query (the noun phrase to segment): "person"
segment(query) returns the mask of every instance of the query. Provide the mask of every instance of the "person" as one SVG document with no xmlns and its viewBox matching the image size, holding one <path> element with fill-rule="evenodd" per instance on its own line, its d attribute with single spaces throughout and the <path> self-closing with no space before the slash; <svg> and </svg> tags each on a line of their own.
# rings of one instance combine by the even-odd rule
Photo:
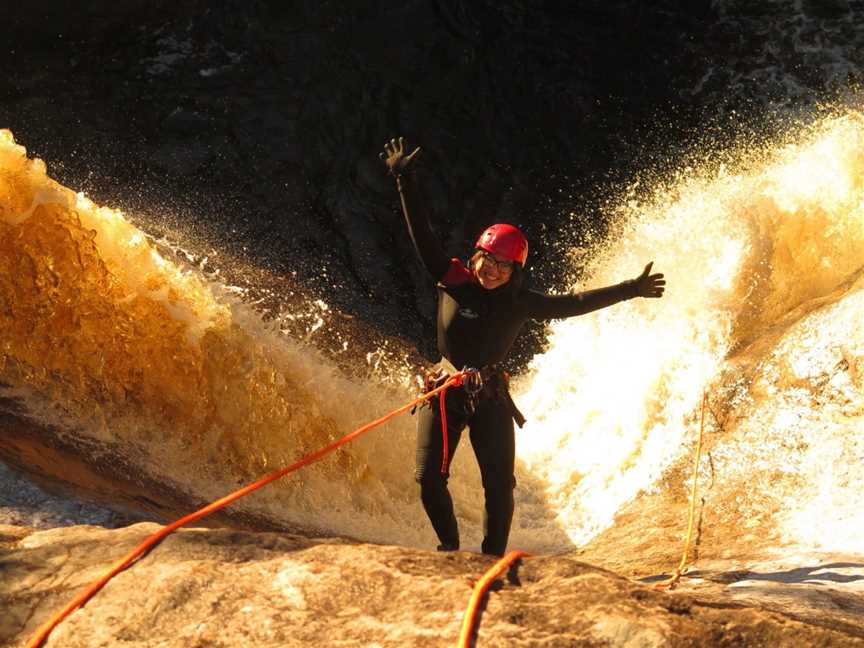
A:
<svg viewBox="0 0 864 648">
<path fill-rule="evenodd" d="M 660 298 L 666 286 L 663 274 L 651 274 L 652 263 L 648 263 L 640 276 L 616 285 L 572 294 L 546 295 L 523 287 L 524 269 L 528 254 L 528 242 L 520 230 L 511 224 L 495 223 L 480 234 L 468 263 L 446 256 L 430 225 L 427 204 L 419 198 L 415 169 L 420 147 L 406 155 L 404 137 L 388 141 L 380 155 L 396 182 L 408 233 L 423 264 L 438 286 L 437 344 L 442 357 L 438 372 L 427 381 L 427 389 L 441 384 L 459 368 L 476 368 L 482 379 L 482 388 L 475 394 L 468 384 L 447 390 L 445 400 L 446 429 L 442 424 L 438 396 L 431 398 L 430 406 L 420 408 L 418 417 L 415 479 L 419 483 L 422 504 L 439 539 L 441 551 L 459 550 L 460 536 L 448 487 L 449 463 L 466 426 L 470 432 L 470 439 L 480 470 L 485 499 L 482 552 L 499 556 L 505 553 L 514 509 L 515 419 L 520 426 L 524 421 L 509 394 L 507 373 L 499 368 L 527 319 L 550 320 L 585 314 L 636 297 Z"/>
</svg>

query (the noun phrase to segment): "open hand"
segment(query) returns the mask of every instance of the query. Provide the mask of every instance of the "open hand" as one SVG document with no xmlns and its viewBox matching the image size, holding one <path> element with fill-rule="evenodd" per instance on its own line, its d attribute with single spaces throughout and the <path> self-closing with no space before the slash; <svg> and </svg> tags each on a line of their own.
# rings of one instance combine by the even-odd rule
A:
<svg viewBox="0 0 864 648">
<path fill-rule="evenodd" d="M 409 155 L 405 155 L 404 138 L 399 136 L 398 140 L 392 139 L 388 142 L 384 144 L 384 151 L 378 155 L 384 160 L 391 175 L 398 176 L 408 170 L 414 159 L 420 152 L 420 147 L 418 147 Z"/>
<path fill-rule="evenodd" d="M 653 265 L 653 261 L 647 264 L 642 274 L 635 280 L 636 292 L 638 296 L 650 298 L 659 298 L 663 296 L 666 282 L 662 273 L 649 274 Z"/>
</svg>

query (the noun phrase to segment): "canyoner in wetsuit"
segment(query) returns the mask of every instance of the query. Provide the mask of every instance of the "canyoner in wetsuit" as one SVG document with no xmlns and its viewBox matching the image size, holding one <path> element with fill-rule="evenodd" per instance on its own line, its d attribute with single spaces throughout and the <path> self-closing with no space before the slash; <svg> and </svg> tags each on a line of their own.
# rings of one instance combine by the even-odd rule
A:
<svg viewBox="0 0 864 648">
<path fill-rule="evenodd" d="M 420 149 L 405 155 L 403 138 L 386 143 L 381 157 L 396 180 L 408 229 L 418 254 L 438 287 L 437 343 L 443 357 L 439 369 L 446 373 L 467 367 L 479 369 L 483 379 L 483 390 L 473 395 L 467 387 L 451 388 L 446 395 L 447 457 L 437 397 L 431 406 L 419 409 L 415 479 L 420 484 L 422 504 L 440 540 L 439 550 L 457 550 L 461 541 L 448 487 L 449 463 L 466 425 L 479 466 L 485 497 L 483 553 L 501 555 L 505 552 L 514 509 L 515 459 L 514 417 L 521 426 L 524 421 L 509 396 L 506 373 L 498 369 L 527 319 L 550 320 L 584 314 L 635 297 L 661 297 L 666 283 L 662 274 L 650 274 L 651 262 L 638 278 L 609 287 L 572 294 L 546 295 L 522 287 L 522 273 L 528 253 L 528 242 L 518 229 L 508 224 L 493 224 L 480 235 L 468 265 L 446 255 L 430 227 L 426 204 L 418 198 L 413 162 Z"/>
</svg>

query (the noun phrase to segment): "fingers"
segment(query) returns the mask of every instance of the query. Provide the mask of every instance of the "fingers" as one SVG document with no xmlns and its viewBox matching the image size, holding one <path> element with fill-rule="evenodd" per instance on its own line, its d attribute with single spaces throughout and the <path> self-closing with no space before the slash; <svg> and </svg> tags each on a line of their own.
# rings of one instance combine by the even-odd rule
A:
<svg viewBox="0 0 864 648">
<path fill-rule="evenodd" d="M 404 137 L 400 136 L 398 139 L 394 138 L 384 143 L 384 154 L 389 157 L 395 154 L 400 154 L 404 153 Z"/>
<path fill-rule="evenodd" d="M 649 274 L 653 266 L 653 261 L 647 264 L 644 269 L 638 280 L 639 286 L 638 291 L 641 296 L 651 298 L 658 298 L 664 295 L 666 283 L 664 273 L 659 273 Z"/>
<path fill-rule="evenodd" d="M 650 276 L 643 292 L 643 296 L 651 298 L 657 298 L 662 297 L 665 291 L 665 281 L 662 274 L 656 274 Z"/>
<path fill-rule="evenodd" d="M 385 162 L 389 170 L 392 175 L 398 175 L 398 173 L 407 169 L 415 158 L 421 153 L 421 148 L 417 146 L 413 152 L 409 155 L 405 156 L 405 138 L 401 136 L 397 138 L 392 138 L 383 145 L 383 152 L 379 152 L 379 158 Z"/>
<path fill-rule="evenodd" d="M 406 158 L 406 161 L 410 163 L 414 158 L 414 157 L 420 153 L 421 149 L 422 148 L 418 147 Z"/>
</svg>

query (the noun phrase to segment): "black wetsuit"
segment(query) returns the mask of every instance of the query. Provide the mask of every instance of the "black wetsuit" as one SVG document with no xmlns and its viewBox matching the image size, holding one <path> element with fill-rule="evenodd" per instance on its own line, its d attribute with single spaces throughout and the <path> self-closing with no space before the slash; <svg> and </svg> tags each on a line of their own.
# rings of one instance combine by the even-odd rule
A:
<svg viewBox="0 0 864 648">
<path fill-rule="evenodd" d="M 546 295 L 523 288 L 513 281 L 493 290 L 483 288 L 468 268 L 458 260 L 447 257 L 430 227 L 424 204 L 416 198 L 415 179 L 404 175 L 398 180 L 409 232 L 419 255 L 429 273 L 436 280 L 439 294 L 437 325 L 438 350 L 454 367 L 483 369 L 502 362 L 527 319 L 550 320 L 584 314 L 636 296 L 635 281 L 576 294 Z M 448 454 L 452 457 L 465 426 L 469 426 L 471 442 L 480 468 L 485 497 L 483 553 L 502 555 L 506 548 L 513 512 L 515 446 L 512 407 L 499 389 L 485 389 L 478 398 L 470 399 L 462 388 L 452 388 L 447 392 Z M 451 498 L 447 488 L 448 474 L 441 473 L 443 444 L 438 402 L 436 398 L 429 407 L 421 408 L 419 416 L 415 478 L 421 486 L 421 499 L 443 548 L 459 548 L 459 535 Z M 491 381 L 502 380 L 499 373 Z"/>
</svg>

